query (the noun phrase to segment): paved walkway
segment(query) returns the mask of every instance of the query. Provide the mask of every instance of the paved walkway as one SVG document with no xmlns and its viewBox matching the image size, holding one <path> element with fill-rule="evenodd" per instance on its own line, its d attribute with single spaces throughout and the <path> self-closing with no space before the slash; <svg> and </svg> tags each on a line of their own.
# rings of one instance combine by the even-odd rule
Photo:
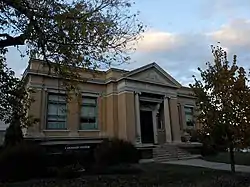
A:
<svg viewBox="0 0 250 187">
<path fill-rule="evenodd" d="M 200 159 L 188 159 L 190 160 L 185 160 L 171 161 L 163 162 L 169 164 L 183 165 L 194 166 L 208 168 L 219 170 L 223 170 L 230 171 L 231 169 L 231 168 L 230 164 L 220 163 L 215 162 L 211 162 Z M 237 172 L 245 172 L 250 173 L 250 166 L 240 165 L 235 165 L 236 171 Z"/>
</svg>

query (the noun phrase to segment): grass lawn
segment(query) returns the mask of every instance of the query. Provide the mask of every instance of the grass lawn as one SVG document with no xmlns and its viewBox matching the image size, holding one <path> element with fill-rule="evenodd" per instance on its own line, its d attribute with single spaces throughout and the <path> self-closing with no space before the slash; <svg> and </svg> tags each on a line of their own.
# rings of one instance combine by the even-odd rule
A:
<svg viewBox="0 0 250 187">
<path fill-rule="evenodd" d="M 128 174 L 120 175 L 116 174 L 110 175 L 94 175 L 88 176 L 86 175 L 76 179 L 62 180 L 54 180 L 50 179 L 44 180 L 37 180 L 10 184 L 1 186 L 12 187 L 74 187 L 130 187 L 166 187 L 164 186 L 173 187 L 177 187 L 181 186 L 186 187 L 225 187 L 230 187 L 234 186 L 241 187 L 250 185 L 250 176 L 246 174 L 238 174 L 232 175 L 231 173 L 223 171 L 218 171 L 209 169 L 186 166 L 171 165 L 163 164 L 149 163 L 151 164 L 141 164 L 137 166 L 142 170 L 140 173 L 134 174 Z"/>
<path fill-rule="evenodd" d="M 204 157 L 205 160 L 215 162 L 230 163 L 230 157 L 228 152 L 223 152 L 219 153 L 217 155 L 207 156 Z M 250 167 L 250 153 L 246 153 L 236 152 L 235 155 L 235 160 L 236 164 L 241 165 L 249 165 Z"/>
</svg>

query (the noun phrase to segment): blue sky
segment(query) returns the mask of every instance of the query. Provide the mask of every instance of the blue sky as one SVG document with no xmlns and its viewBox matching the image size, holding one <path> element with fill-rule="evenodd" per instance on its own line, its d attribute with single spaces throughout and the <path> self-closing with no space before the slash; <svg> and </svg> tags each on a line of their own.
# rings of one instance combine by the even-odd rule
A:
<svg viewBox="0 0 250 187">
<path fill-rule="evenodd" d="M 152 62 L 156 62 L 181 83 L 186 85 L 192 81 L 192 74 L 195 74 L 198 66 L 204 67 L 205 62 L 211 59 L 210 45 L 215 44 L 219 41 L 224 48 L 228 51 L 230 55 L 237 54 L 239 58 L 239 64 L 247 68 L 249 67 L 250 55 L 250 0 L 161 0 L 136 0 L 136 4 L 132 9 L 140 11 L 140 19 L 148 26 L 147 30 L 144 34 L 144 39 L 140 41 L 137 47 L 137 51 L 132 56 L 132 62 L 121 66 L 120 68 L 129 69 L 133 69 Z M 27 65 L 28 58 L 21 59 L 18 50 L 10 49 L 7 59 L 9 65 L 20 75 Z"/>
</svg>

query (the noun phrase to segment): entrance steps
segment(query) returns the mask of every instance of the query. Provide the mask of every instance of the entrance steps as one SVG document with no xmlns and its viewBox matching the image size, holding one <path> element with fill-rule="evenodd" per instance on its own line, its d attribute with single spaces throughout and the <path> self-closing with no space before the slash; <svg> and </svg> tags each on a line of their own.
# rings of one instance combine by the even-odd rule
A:
<svg viewBox="0 0 250 187">
<path fill-rule="evenodd" d="M 154 148 L 153 151 L 153 158 L 155 162 L 165 162 L 174 160 L 191 159 L 200 157 L 200 155 L 193 155 L 187 151 L 178 147 L 177 145 L 171 144 L 162 144 L 164 145 L 159 145 Z"/>
</svg>

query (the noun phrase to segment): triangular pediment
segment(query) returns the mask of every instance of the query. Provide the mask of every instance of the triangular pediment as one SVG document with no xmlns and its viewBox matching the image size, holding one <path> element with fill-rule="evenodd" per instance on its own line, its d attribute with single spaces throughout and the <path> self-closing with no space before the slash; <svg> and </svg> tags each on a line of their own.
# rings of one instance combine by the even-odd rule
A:
<svg viewBox="0 0 250 187">
<path fill-rule="evenodd" d="M 140 81 L 144 81 L 153 83 L 160 84 L 177 87 L 181 87 L 181 84 L 179 83 L 172 77 L 166 72 L 158 65 L 155 63 L 153 63 L 134 70 L 130 72 L 125 75 L 127 78 L 134 79 Z"/>
</svg>

